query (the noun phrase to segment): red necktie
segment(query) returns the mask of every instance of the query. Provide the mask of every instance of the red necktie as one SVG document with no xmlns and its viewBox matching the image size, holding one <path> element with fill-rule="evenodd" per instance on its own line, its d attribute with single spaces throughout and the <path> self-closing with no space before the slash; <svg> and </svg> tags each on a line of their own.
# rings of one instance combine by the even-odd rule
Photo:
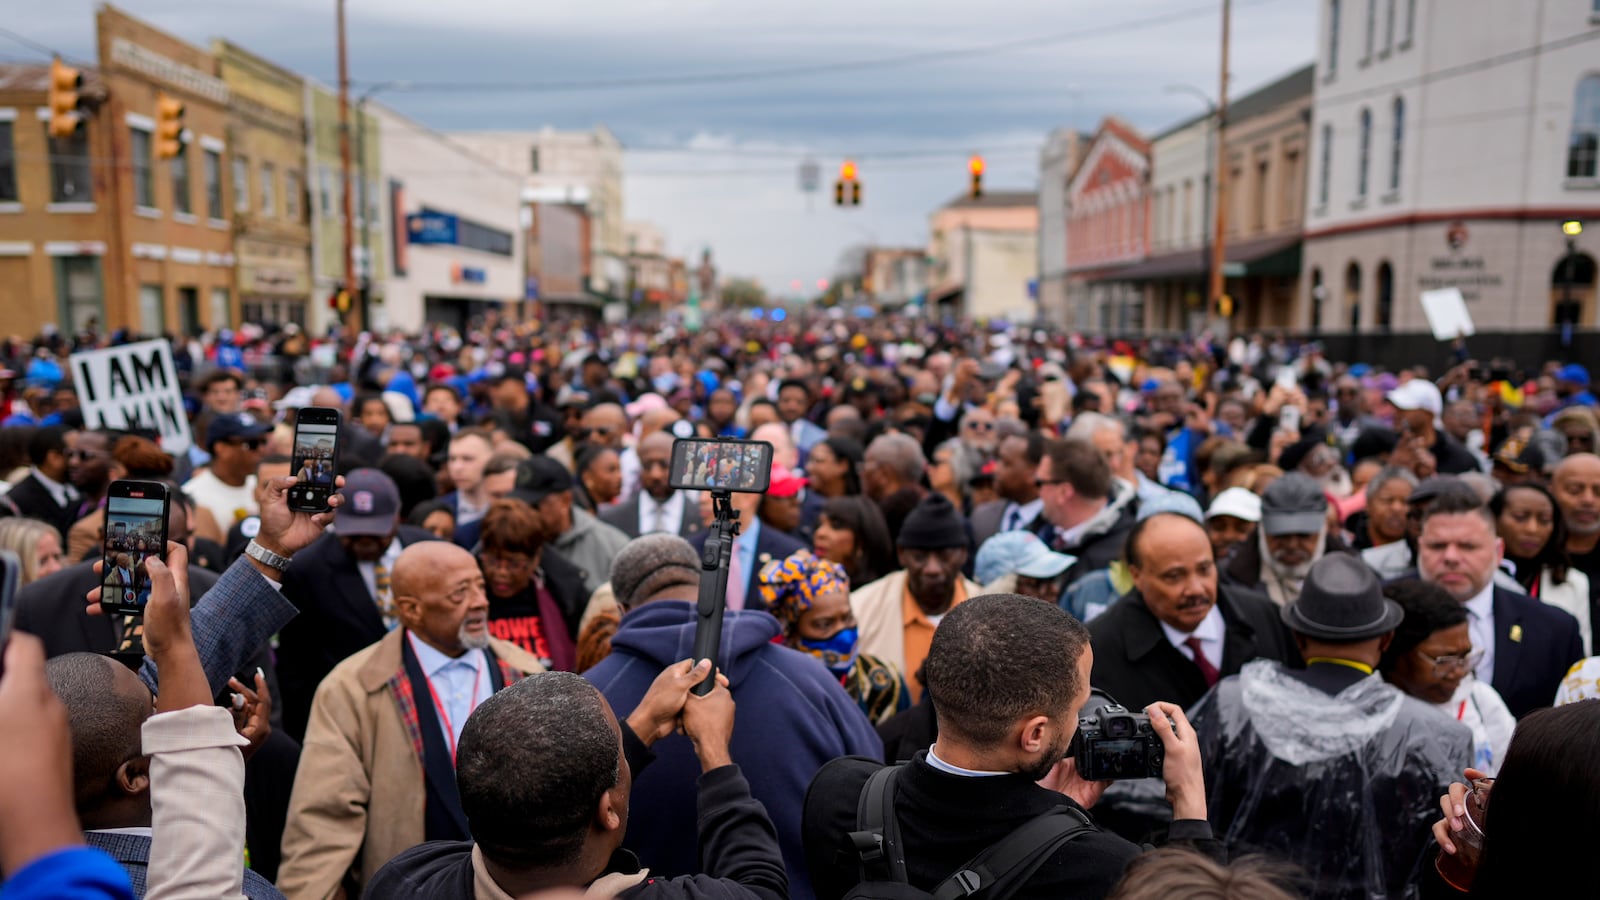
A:
<svg viewBox="0 0 1600 900">
<path fill-rule="evenodd" d="M 1214 686 L 1219 679 L 1220 673 L 1206 657 L 1202 651 L 1202 643 L 1199 638 L 1191 636 L 1185 640 L 1184 644 L 1192 650 L 1194 662 L 1209 688 Z"/>
</svg>

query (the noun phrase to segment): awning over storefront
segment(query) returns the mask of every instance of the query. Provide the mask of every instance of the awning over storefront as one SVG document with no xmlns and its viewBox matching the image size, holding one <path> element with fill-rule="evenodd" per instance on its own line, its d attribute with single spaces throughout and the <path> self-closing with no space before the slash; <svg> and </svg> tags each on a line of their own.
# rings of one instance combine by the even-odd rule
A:
<svg viewBox="0 0 1600 900">
<path fill-rule="evenodd" d="M 1290 277 L 1299 274 L 1301 262 L 1302 237 L 1297 233 L 1232 243 L 1226 248 L 1225 274 L 1230 278 L 1251 277 Z M 1208 250 L 1198 249 L 1152 257 L 1114 273 L 1110 280 L 1150 281 L 1196 279 L 1205 276 L 1208 268 Z"/>
</svg>

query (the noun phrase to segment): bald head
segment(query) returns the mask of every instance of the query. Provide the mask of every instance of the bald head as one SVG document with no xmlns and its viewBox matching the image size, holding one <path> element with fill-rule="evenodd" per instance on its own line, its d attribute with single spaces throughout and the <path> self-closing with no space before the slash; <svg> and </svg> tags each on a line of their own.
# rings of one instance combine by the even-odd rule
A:
<svg viewBox="0 0 1600 900">
<path fill-rule="evenodd" d="M 648 411 L 640 419 L 640 437 L 662 432 L 669 427 L 681 417 L 676 411 L 669 408 Z"/>
<path fill-rule="evenodd" d="M 790 437 L 789 426 L 779 423 L 770 423 L 759 427 L 751 433 L 750 440 L 770 442 L 774 448 L 774 462 L 787 468 L 795 468 L 798 464 L 798 453 Z"/>
<path fill-rule="evenodd" d="M 428 596 L 436 592 L 434 587 L 441 574 L 464 563 L 476 567 L 476 559 L 468 550 L 447 541 L 421 541 L 406 547 L 396 561 L 392 574 L 392 595 Z"/>
<path fill-rule="evenodd" d="M 315 406 L 340 409 L 344 408 L 344 400 L 336 390 L 330 387 L 321 387 L 316 390 L 312 397 L 311 405 Z"/>
<path fill-rule="evenodd" d="M 1556 468 L 1550 485 L 1563 514 L 1563 518 L 1571 539 L 1568 549 L 1575 552 L 1587 552 L 1593 548 L 1580 545 L 1591 544 L 1600 533 L 1600 456 L 1590 453 L 1579 453 L 1566 457 Z"/>
<path fill-rule="evenodd" d="M 426 541 L 413 544 L 402 551 L 393 569 L 392 590 L 395 610 L 402 626 L 433 648 L 453 657 L 488 644 L 488 606 L 485 579 L 475 556 L 459 546 L 444 541 Z"/>
</svg>

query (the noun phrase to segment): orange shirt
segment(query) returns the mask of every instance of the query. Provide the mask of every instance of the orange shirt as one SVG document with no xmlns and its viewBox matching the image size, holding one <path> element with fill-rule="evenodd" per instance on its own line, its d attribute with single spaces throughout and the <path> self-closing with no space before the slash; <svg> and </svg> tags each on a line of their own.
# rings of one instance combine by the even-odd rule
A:
<svg viewBox="0 0 1600 900">
<path fill-rule="evenodd" d="M 904 673 L 913 704 L 921 700 L 922 686 L 915 677 L 927 657 L 936 625 L 922 610 L 912 595 L 908 578 L 903 594 L 904 653 L 905 667 Z M 950 607 L 951 609 L 967 600 L 963 579 L 958 577 Z"/>
</svg>

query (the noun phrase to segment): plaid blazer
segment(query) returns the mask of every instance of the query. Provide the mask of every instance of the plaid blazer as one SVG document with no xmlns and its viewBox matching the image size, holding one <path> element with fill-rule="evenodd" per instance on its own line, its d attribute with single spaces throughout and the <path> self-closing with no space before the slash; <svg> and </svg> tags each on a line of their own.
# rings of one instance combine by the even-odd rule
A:
<svg viewBox="0 0 1600 900">
<path fill-rule="evenodd" d="M 85 835 L 86 843 L 90 846 L 104 851 L 115 859 L 129 875 L 136 900 L 143 900 L 146 894 L 148 859 L 152 839 L 142 835 L 88 831 Z M 252 870 L 245 868 L 243 875 L 243 893 L 251 900 L 284 900 L 283 895 L 267 880 Z"/>
</svg>

